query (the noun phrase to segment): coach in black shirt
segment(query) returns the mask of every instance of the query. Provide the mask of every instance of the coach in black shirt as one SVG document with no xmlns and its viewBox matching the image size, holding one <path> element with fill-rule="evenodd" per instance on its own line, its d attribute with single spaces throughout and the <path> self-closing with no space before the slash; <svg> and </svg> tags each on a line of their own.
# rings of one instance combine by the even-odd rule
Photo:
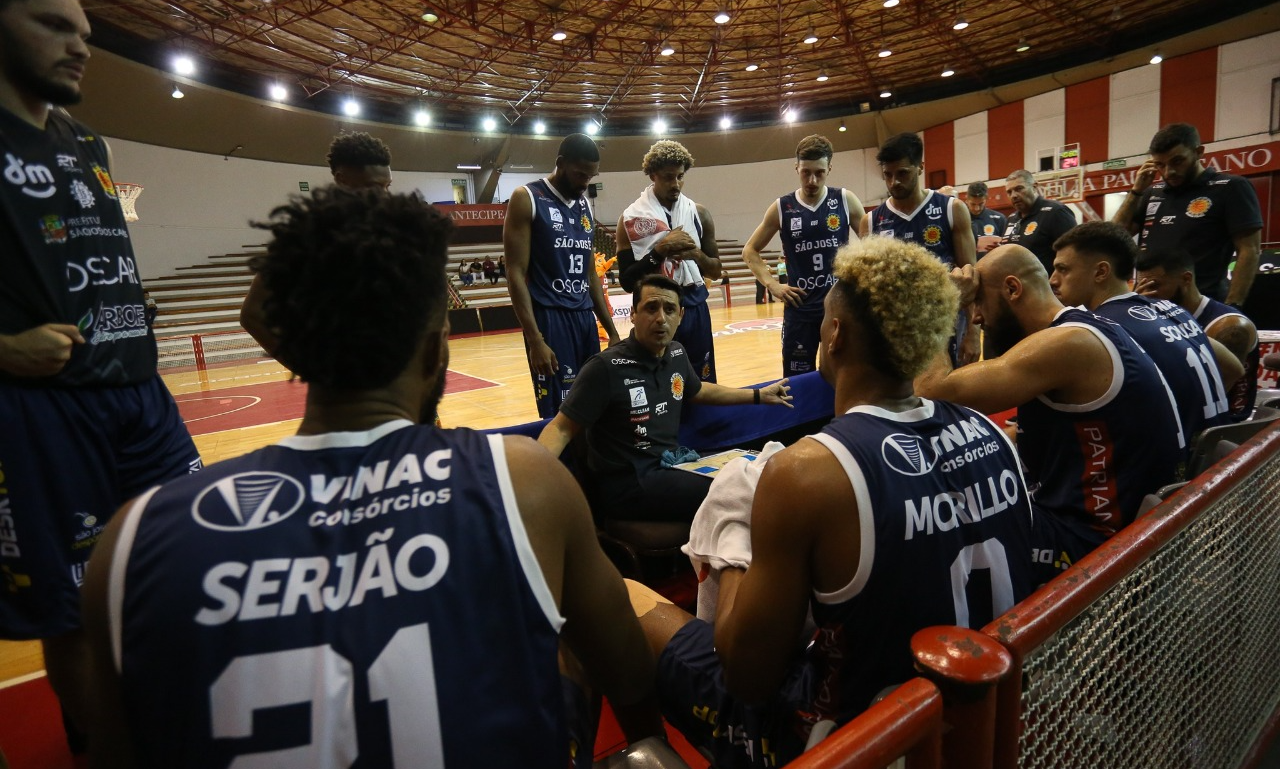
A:
<svg viewBox="0 0 1280 769">
<path fill-rule="evenodd" d="M 1246 300 L 1258 268 L 1263 220 L 1255 190 L 1246 179 L 1205 168 L 1202 147 L 1196 127 L 1180 122 L 1164 127 L 1152 139 L 1149 148 L 1151 156 L 1137 172 L 1134 186 L 1112 220 L 1138 236 L 1141 251 L 1186 250 L 1196 259 L 1195 278 L 1200 293 L 1238 307 Z M 1234 252 L 1237 266 L 1229 283 L 1228 269 Z M 1157 172 L 1164 180 L 1154 183 Z"/>
<path fill-rule="evenodd" d="M 723 405 L 759 403 L 789 405 L 790 397 L 786 379 L 759 389 L 737 389 L 700 381 L 682 346 L 672 338 L 684 313 L 680 303 L 680 286 L 663 275 L 648 275 L 637 282 L 633 295 L 633 331 L 626 340 L 599 353 L 584 364 L 558 414 L 542 431 L 538 440 L 556 456 L 586 427 L 590 481 L 587 493 L 596 514 L 621 520 L 691 520 L 710 486 L 710 478 L 662 466 L 662 453 L 677 448 L 682 405 L 688 399 L 700 404 Z"/>
<path fill-rule="evenodd" d="M 1045 267 L 1048 274 L 1053 272 L 1054 242 L 1077 224 L 1074 213 L 1062 203 L 1043 197 L 1037 189 L 1034 176 L 1028 170 L 1017 170 L 1006 178 L 1006 191 L 1015 209 L 1014 213 L 1009 217 L 1002 242 L 1021 245 L 1031 251 Z"/>
</svg>

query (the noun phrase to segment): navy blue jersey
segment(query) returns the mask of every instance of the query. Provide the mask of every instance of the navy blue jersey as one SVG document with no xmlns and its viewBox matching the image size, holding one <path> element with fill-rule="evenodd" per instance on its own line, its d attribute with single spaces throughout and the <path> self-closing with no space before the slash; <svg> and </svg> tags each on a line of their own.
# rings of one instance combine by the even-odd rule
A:
<svg viewBox="0 0 1280 769">
<path fill-rule="evenodd" d="M 1173 395 L 1153 361 L 1121 327 L 1106 318 L 1075 308 L 1065 308 L 1054 320 L 1050 327 L 1082 326 L 1096 335 L 1110 352 L 1113 384 L 1101 398 L 1089 404 L 1060 404 L 1043 395 L 1018 407 L 1018 451 L 1027 469 L 1034 503 L 1059 515 L 1078 517 L 1096 530 L 1109 536 L 1134 519 L 1143 497 L 1172 481 L 1186 450 L 1178 444 L 1176 407 Z"/>
<path fill-rule="evenodd" d="M 531 198 L 533 213 L 528 271 L 528 286 L 532 302 L 537 306 L 574 310 L 592 310 L 588 281 L 595 279 L 595 270 L 592 216 L 583 196 L 568 202 L 545 180 L 538 180 L 524 186 Z"/>
<path fill-rule="evenodd" d="M 566 766 L 569 748 L 556 654 L 560 618 L 519 517 L 500 436 L 413 426 L 399 420 L 368 432 L 297 436 L 162 488 L 132 508 L 115 555 L 111 626 L 126 710 L 142 767 L 227 767 L 234 757 L 255 753 L 255 766 L 288 767 Z"/>
<path fill-rule="evenodd" d="M 12 377 L 0 371 L 0 381 L 57 386 L 114 386 L 144 383 L 156 373 L 156 346 L 149 324 L 136 262 L 117 192 L 108 170 L 107 149 L 101 137 L 59 110 L 52 110 L 43 130 L 0 108 L 0 149 L 4 156 L 4 173 L 0 188 L 0 334 L 14 334 L 49 323 L 76 325 L 87 343 L 74 345 L 70 360 L 57 375 L 36 380 Z"/>
<path fill-rule="evenodd" d="M 996 211 L 985 207 L 980 213 L 971 217 L 971 227 L 976 239 L 985 236 L 993 236 L 1000 237 L 1004 235 L 1007 227 L 1007 217 Z"/>
<path fill-rule="evenodd" d="M 1245 360 L 1245 374 L 1227 390 L 1228 413 L 1231 421 L 1237 422 L 1247 420 L 1253 412 L 1258 385 L 1257 376 L 1260 363 L 1260 346 L 1255 336 L 1255 341 Z M 1206 333 L 1210 334 L 1211 327 L 1221 318 L 1235 316 L 1250 320 L 1236 308 L 1204 295 L 1193 316 Z"/>
<path fill-rule="evenodd" d="M 800 307 L 785 306 L 784 313 L 820 319 L 823 313 L 823 302 L 833 282 L 832 267 L 836 252 L 851 239 L 850 214 L 841 188 L 828 187 L 825 196 L 814 206 L 806 205 L 794 191 L 778 199 L 780 236 L 783 254 L 787 262 L 788 284 L 807 292 Z"/>
<path fill-rule="evenodd" d="M 1173 302 L 1165 300 L 1153 300 L 1130 292 L 1110 299 L 1098 306 L 1094 312 L 1121 325 L 1150 356 L 1171 390 L 1177 403 L 1182 443 L 1189 446 L 1191 436 L 1205 428 L 1229 422 L 1227 397 L 1212 346 L 1202 328 L 1185 309 Z"/>
<path fill-rule="evenodd" d="M 880 689 L 914 676 L 909 641 L 913 632 L 931 625 L 959 625 L 978 629 L 1031 593 L 1033 588 L 1030 534 L 1032 514 L 1017 455 L 1004 433 L 980 413 L 946 402 L 925 400 L 920 407 L 900 414 L 864 405 L 836 418 L 814 437 L 830 450 L 846 470 L 857 501 L 862 551 L 853 581 L 835 593 L 815 593 L 810 604 L 818 630 L 807 652 L 813 669 L 817 716 L 843 722 L 865 708 Z"/>
<path fill-rule="evenodd" d="M 924 200 L 914 211 L 906 215 L 889 206 L 892 199 L 885 201 L 871 213 L 870 232 L 917 244 L 925 248 L 946 265 L 953 265 L 955 261 L 954 246 L 952 235 L 952 219 L 951 198 L 935 191 L 929 191 Z"/>
</svg>

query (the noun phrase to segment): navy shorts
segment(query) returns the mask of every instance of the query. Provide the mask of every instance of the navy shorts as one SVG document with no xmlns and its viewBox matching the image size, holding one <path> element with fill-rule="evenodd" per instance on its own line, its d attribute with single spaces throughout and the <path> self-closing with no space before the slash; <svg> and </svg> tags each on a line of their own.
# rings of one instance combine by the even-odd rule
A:
<svg viewBox="0 0 1280 769">
<path fill-rule="evenodd" d="M 1033 548 L 1033 572 L 1038 584 L 1046 583 L 1101 545 L 1107 539 L 1107 535 L 1094 529 L 1082 520 L 1074 516 L 1057 514 L 1033 504 L 1033 524 L 1031 534 L 1031 541 Z"/>
<path fill-rule="evenodd" d="M 782 766 L 799 756 L 803 751 L 811 725 L 801 716 L 812 701 L 813 684 L 810 669 L 798 657 L 778 694 L 768 702 L 760 705 L 747 705 L 730 694 L 724 684 L 721 663 L 714 649 L 714 631 L 710 624 L 694 618 L 676 633 L 658 659 L 658 693 L 663 717 L 695 746 L 710 751 L 713 765 L 721 769 Z"/>
<path fill-rule="evenodd" d="M 814 316 L 803 315 L 789 307 L 783 310 L 782 346 L 783 377 L 790 377 L 816 370 L 817 351 L 820 344 L 821 312 Z"/>
<path fill-rule="evenodd" d="M 597 723 L 600 716 L 592 707 L 585 693 L 577 683 L 562 675 L 560 679 L 568 736 L 569 765 L 575 769 L 590 769 L 593 765 Z"/>
<path fill-rule="evenodd" d="M 685 306 L 683 318 L 674 336 L 674 340 L 679 342 L 684 346 L 690 362 L 701 381 L 716 383 L 717 379 L 713 345 L 711 320 L 708 305 L 704 301 L 692 306 Z"/>
<path fill-rule="evenodd" d="M 79 588 L 90 552 L 109 519 L 121 505 L 154 485 L 201 469 L 200 457 L 168 391 L 159 376 L 131 386 L 94 388 L 27 388 L 0 383 L 0 639 L 47 638 L 71 631 L 80 626 Z"/>
<path fill-rule="evenodd" d="M 534 317 L 544 340 L 555 354 L 559 367 L 554 378 L 531 373 L 539 418 L 551 418 L 555 416 L 573 384 L 579 371 L 588 358 L 600 352 L 601 347 L 594 312 L 590 310 L 566 310 L 534 306 Z"/>
</svg>

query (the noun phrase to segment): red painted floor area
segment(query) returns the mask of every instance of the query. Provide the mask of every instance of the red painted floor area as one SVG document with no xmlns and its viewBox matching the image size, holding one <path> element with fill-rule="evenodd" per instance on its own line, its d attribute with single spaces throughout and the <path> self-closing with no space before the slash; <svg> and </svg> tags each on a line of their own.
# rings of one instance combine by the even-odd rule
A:
<svg viewBox="0 0 1280 769">
<path fill-rule="evenodd" d="M 176 397 L 179 410 L 192 435 L 200 435 L 302 418 L 304 410 L 307 386 L 299 381 L 279 381 L 238 387 L 226 388 Z M 451 371 L 447 372 L 445 393 L 449 394 L 497 386 L 494 382 Z"/>
<path fill-rule="evenodd" d="M 57 702 L 46 678 L 42 677 L 0 690 L 0 747 L 12 769 L 77 769 L 88 766 L 84 756 L 74 760 L 68 749 Z"/>
</svg>

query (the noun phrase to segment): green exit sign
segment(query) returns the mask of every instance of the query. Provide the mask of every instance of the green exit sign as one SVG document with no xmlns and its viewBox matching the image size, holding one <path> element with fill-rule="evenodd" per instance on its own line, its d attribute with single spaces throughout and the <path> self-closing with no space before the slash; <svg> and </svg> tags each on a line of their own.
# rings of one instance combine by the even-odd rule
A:
<svg viewBox="0 0 1280 769">
<path fill-rule="evenodd" d="M 1103 162 L 1103 169 L 1115 169 L 1127 167 L 1127 159 L 1116 159 L 1114 160 L 1108 160 Z"/>
<path fill-rule="evenodd" d="M 300 192 L 305 192 L 309 191 L 309 182 L 302 181 L 298 183 L 298 187 Z"/>
</svg>

